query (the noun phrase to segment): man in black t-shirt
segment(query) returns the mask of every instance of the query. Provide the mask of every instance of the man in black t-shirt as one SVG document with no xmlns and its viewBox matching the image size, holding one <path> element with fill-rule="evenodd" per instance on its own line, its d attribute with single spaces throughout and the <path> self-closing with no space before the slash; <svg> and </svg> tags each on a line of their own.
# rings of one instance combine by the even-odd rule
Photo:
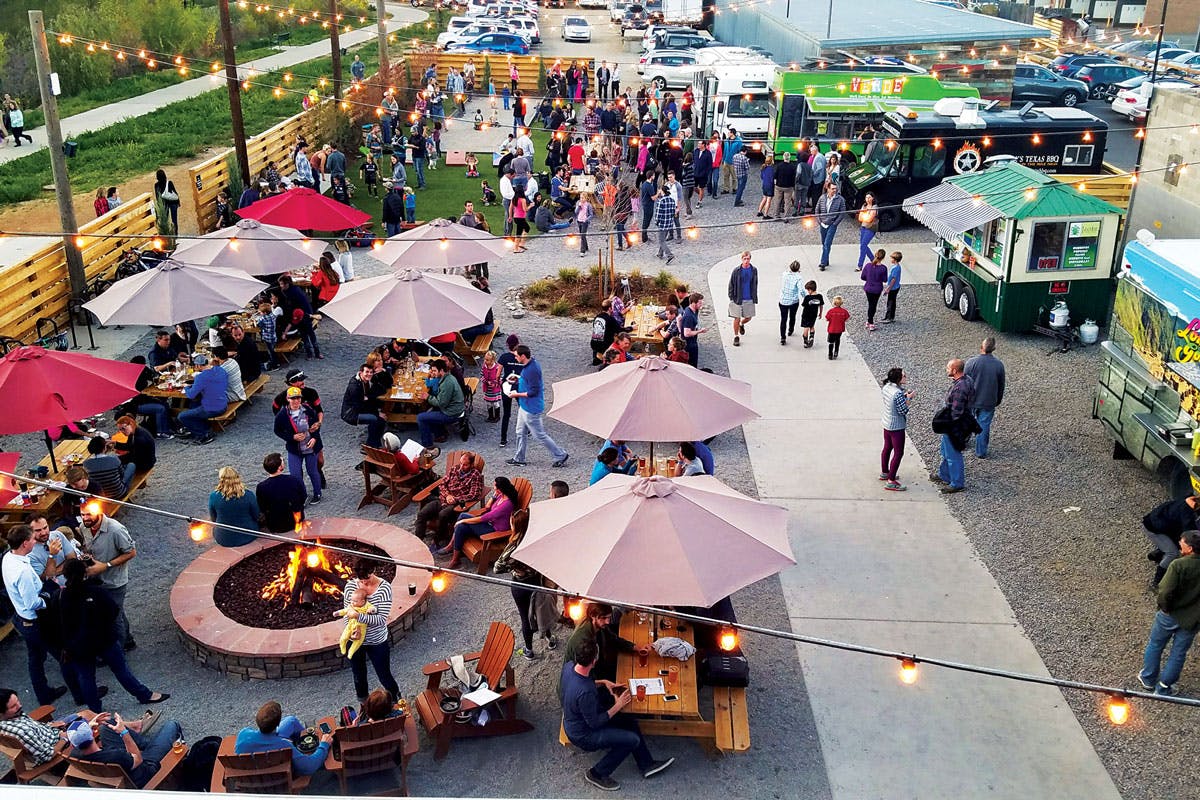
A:
<svg viewBox="0 0 1200 800">
<path fill-rule="evenodd" d="M 286 533 L 294 530 L 297 522 L 304 520 L 304 506 L 307 499 L 307 491 L 302 479 L 284 473 L 284 458 L 278 453 L 271 453 L 264 458 L 263 467 L 269 477 L 258 484 L 255 491 L 256 498 L 267 530 L 276 533 Z"/>
<path fill-rule="evenodd" d="M 600 364 L 604 353 L 611 346 L 617 335 L 622 329 L 620 324 L 611 313 L 611 299 L 605 299 L 602 303 L 601 311 L 593 320 L 590 346 L 593 353 L 593 366 Z"/>
<path fill-rule="evenodd" d="M 69 756 L 82 760 L 117 765 L 123 769 L 137 788 L 141 789 L 152 780 L 159 771 L 162 761 L 170 752 L 175 741 L 182 739 L 182 728 L 176 720 L 161 721 L 153 736 L 144 736 L 128 727 L 120 715 L 103 712 L 94 717 L 93 723 L 81 719 L 74 722 L 67 728 L 66 735 L 73 749 Z M 94 733 L 91 724 L 99 724 Z"/>
</svg>

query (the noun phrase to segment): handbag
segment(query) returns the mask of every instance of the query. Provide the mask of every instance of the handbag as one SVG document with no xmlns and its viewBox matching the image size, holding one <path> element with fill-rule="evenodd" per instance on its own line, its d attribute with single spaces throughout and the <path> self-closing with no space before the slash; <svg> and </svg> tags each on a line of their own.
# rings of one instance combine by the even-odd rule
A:
<svg viewBox="0 0 1200 800">
<path fill-rule="evenodd" d="M 161 199 L 169 203 L 174 203 L 179 202 L 180 198 L 176 192 L 168 189 L 160 193 Z"/>
</svg>

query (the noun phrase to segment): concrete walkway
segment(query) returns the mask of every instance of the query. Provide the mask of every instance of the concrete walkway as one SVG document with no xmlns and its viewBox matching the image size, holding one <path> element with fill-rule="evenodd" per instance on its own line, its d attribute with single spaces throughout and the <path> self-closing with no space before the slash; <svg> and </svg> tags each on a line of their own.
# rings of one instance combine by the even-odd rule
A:
<svg viewBox="0 0 1200 800">
<path fill-rule="evenodd" d="M 178 101 L 191 98 L 222 87 L 223 80 L 208 74 L 138 96 L 93 109 L 62 120 L 63 137 L 67 139 L 114 125 L 124 120 L 141 116 Z M 327 38 L 307 45 L 283 47 L 277 53 L 239 65 L 239 74 L 251 69 L 262 73 L 285 68 L 330 55 L 330 46 Z M 44 126 L 27 131 L 34 141 L 19 148 L 11 146 L 0 148 L 0 164 L 17 160 L 47 147 L 47 136 Z M 388 3 L 388 31 L 396 30 L 428 19 L 428 14 L 407 4 Z M 378 33 L 373 25 L 356 29 L 340 36 L 341 47 L 351 47 L 374 41 Z M 349 81 L 349 59 L 344 62 L 345 77 Z M 299 95 L 296 103 L 299 110 Z"/>
<path fill-rule="evenodd" d="M 709 294 L 718 318 L 731 376 L 752 383 L 760 420 L 743 426 L 761 499 L 791 509 L 790 540 L 799 564 L 781 577 L 793 630 L 810 635 L 1043 675 L 1047 671 L 997 585 L 927 476 L 928 468 L 910 443 L 900 472 L 908 492 L 888 494 L 877 479 L 881 444 L 881 404 L 878 387 L 851 339 L 843 340 L 838 361 L 826 359 L 825 323 L 818 324 L 817 346 L 804 350 L 798 335 L 781 347 L 778 342 L 777 296 L 781 272 L 795 258 L 831 302 L 830 287 L 860 284 L 850 265 L 858 248 L 837 246 L 829 272 L 816 271 L 819 248 L 808 246 L 754 251 L 760 279 L 758 314 L 739 348 L 732 347 L 732 326 L 725 314 L 728 278 L 738 256 L 722 260 L 709 271 Z M 901 684 L 896 661 L 798 644 L 798 651 L 834 798 L 841 800 L 901 797 L 1077 798 L 1084 800 L 1119 798 L 1118 792 L 1064 698 L 1057 689 L 922 666 L 916 685 Z M 926 245 L 904 244 L 907 283 L 933 282 L 933 256 Z M 887 336 L 887 325 L 868 335 L 862 319 L 850 319 L 850 336 Z M 918 392 L 944 394 L 945 385 L 911 387 Z"/>
</svg>

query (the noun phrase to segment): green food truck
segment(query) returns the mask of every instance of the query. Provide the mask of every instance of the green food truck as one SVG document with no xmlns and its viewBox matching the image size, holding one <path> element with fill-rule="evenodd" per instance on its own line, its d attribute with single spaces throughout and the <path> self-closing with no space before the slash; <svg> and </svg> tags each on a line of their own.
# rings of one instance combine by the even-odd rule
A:
<svg viewBox="0 0 1200 800">
<path fill-rule="evenodd" d="M 773 142 L 775 155 L 796 150 L 804 140 L 818 139 L 840 150 L 847 150 L 860 157 L 866 142 L 859 138 L 864 131 L 883 119 L 884 115 L 902 106 L 917 110 L 931 110 L 937 101 L 946 97 L 979 98 L 979 90 L 967 84 L 943 82 L 929 74 L 822 71 L 783 71 L 776 75 L 768 109 L 769 115 L 768 138 Z"/>
<path fill-rule="evenodd" d="M 1200 490 L 1196 469 L 1200 460 L 1200 361 L 1200 240 L 1157 240 L 1151 232 L 1142 229 L 1125 247 L 1107 339 L 1102 345 L 1102 366 L 1092 414 L 1101 421 L 1114 442 L 1113 458 L 1136 458 L 1149 470 L 1168 481 L 1173 497 L 1179 498 Z"/>
<path fill-rule="evenodd" d="M 903 202 L 905 211 L 939 236 L 937 277 L 945 307 L 957 310 L 965 321 L 980 317 L 1002 333 L 1039 330 L 1056 335 L 1069 333 L 1073 326 L 1086 326 L 1085 344 L 1097 330 L 1094 321 L 1103 319 L 1108 309 L 1112 271 L 1123 210 L 1044 174 L 1010 160 L 978 172 L 954 177 Z"/>
</svg>

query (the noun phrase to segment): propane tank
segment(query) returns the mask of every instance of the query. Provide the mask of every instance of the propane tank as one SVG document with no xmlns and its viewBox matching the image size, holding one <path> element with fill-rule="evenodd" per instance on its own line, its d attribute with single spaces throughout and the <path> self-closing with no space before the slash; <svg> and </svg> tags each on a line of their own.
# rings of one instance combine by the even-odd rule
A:
<svg viewBox="0 0 1200 800">
<path fill-rule="evenodd" d="M 1069 309 L 1067 305 L 1064 301 L 1058 301 L 1051 309 L 1049 313 L 1049 327 L 1058 329 L 1068 327 L 1069 323 Z"/>
<path fill-rule="evenodd" d="M 1099 327 L 1092 319 L 1086 319 L 1083 324 L 1079 327 L 1079 333 L 1081 342 L 1085 345 L 1095 344 L 1098 339 Z"/>
</svg>

